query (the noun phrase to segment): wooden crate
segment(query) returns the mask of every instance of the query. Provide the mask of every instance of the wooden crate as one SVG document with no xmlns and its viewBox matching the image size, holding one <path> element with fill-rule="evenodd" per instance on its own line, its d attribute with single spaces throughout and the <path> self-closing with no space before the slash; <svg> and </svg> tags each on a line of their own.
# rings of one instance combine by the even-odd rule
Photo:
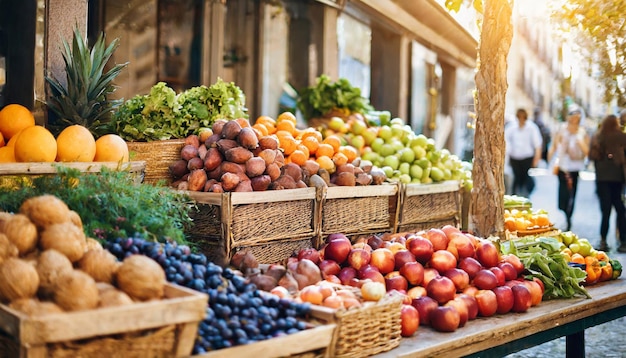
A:
<svg viewBox="0 0 626 358">
<path fill-rule="evenodd" d="M 215 358 L 251 357 L 258 358 L 299 357 L 323 357 L 327 356 L 328 347 L 331 343 L 336 326 L 335 324 L 324 324 L 292 334 L 274 338 L 245 345 L 222 349 L 206 353 L 196 357 Z"/>
<path fill-rule="evenodd" d="M 173 139 L 171 140 L 166 140 L 146 142 L 127 142 L 130 154 L 131 160 L 140 160 L 146 162 L 145 174 L 144 181 L 150 184 L 154 184 L 162 181 L 169 185 L 173 180 L 169 171 L 169 166 L 173 163 L 181 158 L 180 151 L 184 147 L 185 139 Z"/>
<path fill-rule="evenodd" d="M 321 188 L 323 192 L 320 196 L 322 201 L 321 206 L 321 215 L 319 232 L 321 241 L 325 236 L 335 233 L 342 233 L 349 237 L 371 233 L 379 233 L 392 232 L 396 218 L 399 188 L 397 183 L 387 183 L 380 185 L 356 186 L 352 187 L 340 186 Z"/>
<path fill-rule="evenodd" d="M 398 294 L 389 294 L 377 302 L 364 302 L 363 307 L 347 309 L 333 309 L 321 306 L 313 306 L 311 316 L 323 322 L 335 323 L 337 326 L 334 332 L 332 341 L 328 349 L 328 357 L 353 358 L 367 357 L 379 353 L 388 351 L 399 346 L 401 338 L 401 309 L 403 297 Z"/>
<path fill-rule="evenodd" d="M 459 181 L 448 181 L 444 182 L 431 184 L 402 184 L 398 209 L 399 213 L 396 228 L 396 232 L 416 231 L 423 229 L 435 227 L 439 227 L 449 224 L 457 226 L 461 225 L 461 186 Z"/>
<path fill-rule="evenodd" d="M 318 191 L 314 188 L 301 188 L 297 189 L 239 193 L 235 192 L 221 193 L 188 192 L 189 196 L 197 203 L 198 211 L 189 213 L 195 224 L 185 233 L 191 242 L 212 261 L 221 265 L 227 264 L 234 253 L 241 250 L 250 251 L 260 263 L 276 263 L 288 258 L 294 251 L 317 246 L 316 228 L 318 219 L 316 213 L 319 209 Z"/>
<path fill-rule="evenodd" d="M 4 305 L 0 305 L 0 357 L 114 357 L 185 357 L 190 355 L 196 338 L 198 325 L 205 316 L 208 299 L 206 295 L 186 288 L 166 283 L 164 299 L 138 303 L 131 305 L 46 315 L 39 317 L 29 317 Z"/>
<path fill-rule="evenodd" d="M 0 164 L 0 187 L 21 187 L 28 184 L 36 177 L 46 175 L 56 175 L 58 167 L 64 167 L 76 169 L 82 172 L 89 173 L 98 173 L 104 168 L 115 170 L 129 171 L 137 184 L 143 181 L 146 168 L 146 162 L 142 161 L 132 161 L 123 163 L 111 162 L 48 162 L 14 163 L 6 163 Z"/>
</svg>

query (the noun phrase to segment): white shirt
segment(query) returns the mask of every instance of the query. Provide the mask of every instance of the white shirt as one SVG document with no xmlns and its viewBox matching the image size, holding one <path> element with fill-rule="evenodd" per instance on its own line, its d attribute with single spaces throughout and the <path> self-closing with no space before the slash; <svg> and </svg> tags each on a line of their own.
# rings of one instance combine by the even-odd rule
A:
<svg viewBox="0 0 626 358">
<path fill-rule="evenodd" d="M 533 121 L 526 120 L 522 128 L 519 125 L 519 121 L 517 120 L 508 124 L 505 129 L 505 134 L 506 152 L 509 157 L 516 160 L 526 159 L 535 156 L 536 149 L 542 147 L 542 137 L 539 129 Z"/>
</svg>

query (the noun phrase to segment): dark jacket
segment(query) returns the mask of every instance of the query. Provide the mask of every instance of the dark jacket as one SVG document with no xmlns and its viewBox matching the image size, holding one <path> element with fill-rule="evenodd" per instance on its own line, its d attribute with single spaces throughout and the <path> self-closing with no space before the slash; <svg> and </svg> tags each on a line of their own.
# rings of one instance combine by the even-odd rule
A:
<svg viewBox="0 0 626 358">
<path fill-rule="evenodd" d="M 596 171 L 596 180 L 601 181 L 624 182 L 626 178 L 624 174 L 626 161 L 625 153 L 626 143 L 626 133 L 617 131 L 605 134 L 601 139 L 598 132 L 592 137 L 589 158 L 593 160 Z"/>
</svg>

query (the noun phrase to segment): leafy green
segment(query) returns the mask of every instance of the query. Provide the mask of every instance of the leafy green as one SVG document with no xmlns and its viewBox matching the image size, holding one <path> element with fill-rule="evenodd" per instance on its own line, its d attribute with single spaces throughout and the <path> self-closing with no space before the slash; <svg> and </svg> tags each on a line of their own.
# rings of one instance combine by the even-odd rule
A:
<svg viewBox="0 0 626 358">
<path fill-rule="evenodd" d="M 308 87 L 300 91 L 297 101 L 297 107 L 303 114 L 307 120 L 312 118 L 321 117 L 325 115 L 334 109 L 339 109 L 346 110 L 352 113 L 365 113 L 374 109 L 367 98 L 362 97 L 361 90 L 357 87 L 353 87 L 347 79 L 341 78 L 333 83 L 328 75 L 321 75 L 317 80 L 315 86 Z"/>
<path fill-rule="evenodd" d="M 17 213 L 22 202 L 31 197 L 46 194 L 52 194 L 63 200 L 70 208 L 78 213 L 82 219 L 85 235 L 102 240 L 109 240 L 119 237 L 128 237 L 137 234 L 156 240 L 170 239 L 184 244 L 184 229 L 188 228 L 192 223 L 189 213 L 194 207 L 190 198 L 183 194 L 164 187 L 136 183 L 132 173 L 125 171 L 110 170 L 104 167 L 100 173 L 86 173 L 70 168 L 59 166 L 57 169 L 58 175 L 42 176 L 31 179 L 24 179 L 19 189 L 0 186 L 0 210 Z"/>
<path fill-rule="evenodd" d="M 150 93 L 146 95 L 138 95 L 126 101 L 114 115 L 113 124 L 113 131 L 128 141 L 150 141 L 183 138 L 198 131 L 198 129 L 211 126 L 216 120 L 221 118 L 229 120 L 239 118 L 248 118 L 247 111 L 245 107 L 245 96 L 239 87 L 232 82 L 228 83 L 218 79 L 218 81 L 209 87 L 203 85 L 191 88 L 177 95 L 174 90 L 161 81 L 152 87 Z"/>
<path fill-rule="evenodd" d="M 513 254 L 519 257 L 524 264 L 526 270 L 530 273 L 528 278 L 535 277 L 539 278 L 544 284 L 545 289 L 543 299 L 568 298 L 579 296 L 591 297 L 581 283 L 585 280 L 586 275 L 585 271 L 577 267 L 570 266 L 561 251 L 561 243 L 554 238 L 541 237 L 534 239 L 528 239 L 512 240 L 501 243 L 501 251 L 505 254 Z"/>
</svg>

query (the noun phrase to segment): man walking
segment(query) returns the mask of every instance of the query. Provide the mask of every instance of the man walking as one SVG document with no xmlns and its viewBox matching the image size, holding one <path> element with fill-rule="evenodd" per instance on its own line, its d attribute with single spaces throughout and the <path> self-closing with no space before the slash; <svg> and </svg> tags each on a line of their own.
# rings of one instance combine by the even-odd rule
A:
<svg viewBox="0 0 626 358">
<path fill-rule="evenodd" d="M 534 189 L 535 185 L 533 178 L 528 175 L 528 170 L 538 165 L 542 152 L 542 137 L 539 129 L 535 123 L 528 120 L 528 115 L 525 109 L 518 109 L 516 113 L 517 120 L 509 124 L 505 129 L 506 154 L 513 173 L 513 181 L 512 194 L 529 197 Z"/>
</svg>

